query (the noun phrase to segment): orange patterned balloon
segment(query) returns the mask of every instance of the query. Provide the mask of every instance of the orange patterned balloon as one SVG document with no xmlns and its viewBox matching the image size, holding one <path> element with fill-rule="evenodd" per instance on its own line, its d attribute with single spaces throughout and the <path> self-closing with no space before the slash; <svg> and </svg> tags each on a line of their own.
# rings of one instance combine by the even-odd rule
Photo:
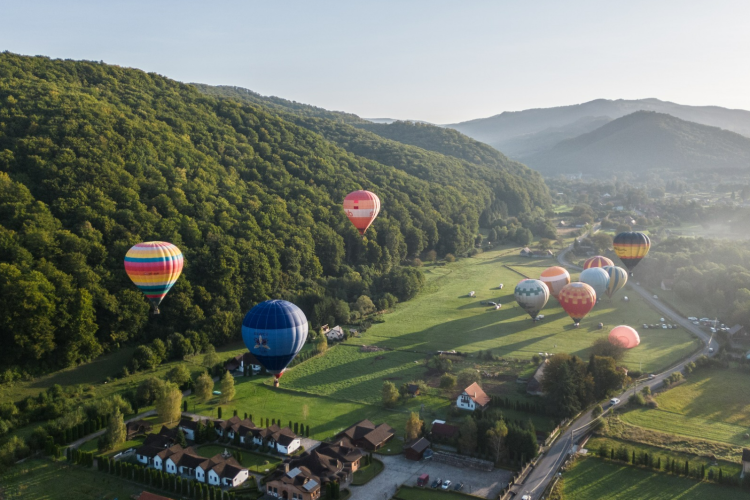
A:
<svg viewBox="0 0 750 500">
<path fill-rule="evenodd" d="M 347 195 L 343 203 L 343 207 L 347 216 L 362 236 L 378 215 L 381 206 L 380 200 L 376 194 L 365 190 L 358 190 Z"/>
</svg>

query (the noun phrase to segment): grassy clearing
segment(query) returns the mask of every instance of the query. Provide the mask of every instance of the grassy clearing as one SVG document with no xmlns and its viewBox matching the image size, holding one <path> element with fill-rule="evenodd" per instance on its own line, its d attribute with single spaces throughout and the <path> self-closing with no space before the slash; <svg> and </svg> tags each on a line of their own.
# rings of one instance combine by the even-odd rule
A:
<svg viewBox="0 0 750 500">
<path fill-rule="evenodd" d="M 32 459 L 12 468 L 4 475 L 0 477 L 0 497 L 5 499 L 42 500 L 105 500 L 124 499 L 139 495 L 144 490 L 155 492 L 159 491 L 138 484 L 126 482 L 116 477 L 98 472 L 94 469 L 85 469 L 81 467 L 68 465 L 64 462 L 54 462 L 46 460 Z"/>
<path fill-rule="evenodd" d="M 662 467 L 666 467 L 666 459 L 675 460 L 684 467 L 685 460 L 690 461 L 691 467 L 704 465 L 708 475 L 709 470 L 713 469 L 716 476 L 721 467 L 723 475 L 739 475 L 742 469 L 740 464 L 738 463 L 719 460 L 716 466 L 713 465 L 713 460 L 706 457 L 693 454 L 682 453 L 676 452 L 653 446 L 605 437 L 594 437 L 588 441 L 586 447 L 590 453 L 598 454 L 600 448 L 603 444 L 609 449 L 618 449 L 623 446 L 632 452 L 635 451 L 638 457 L 642 452 L 648 453 L 656 461 L 657 457 L 661 457 Z"/>
<path fill-rule="evenodd" d="M 564 498 L 573 500 L 597 500 L 601 499 L 618 500 L 701 500 L 707 499 L 738 500 L 750 500 L 750 493 L 736 488 L 704 482 L 698 482 L 694 480 L 600 460 L 595 458 L 585 458 L 577 461 L 568 472 L 563 475 L 562 486 Z"/>
<path fill-rule="evenodd" d="M 371 464 L 357 470 L 353 475 L 352 485 L 363 485 L 367 483 L 382 472 L 384 468 L 384 464 L 379 460 L 373 458 L 373 460 Z"/>
<path fill-rule="evenodd" d="M 230 446 L 214 445 L 205 445 L 197 448 L 196 450 L 199 455 L 204 457 L 209 458 L 222 453 L 226 450 L 231 451 L 240 451 L 242 455 L 242 465 L 257 472 L 262 472 L 266 469 L 274 469 L 281 461 L 279 458 L 253 452 L 246 449 L 238 449 Z"/>
<path fill-rule="evenodd" d="M 396 500 L 433 500 L 437 499 L 446 500 L 466 500 L 472 498 L 481 498 L 475 496 L 459 492 L 443 490 L 439 488 L 435 489 L 429 488 L 419 488 L 402 486 L 393 498 Z"/>
<path fill-rule="evenodd" d="M 745 373 L 734 370 L 707 370 L 690 375 L 688 381 L 656 396 L 659 408 L 654 410 L 642 409 L 633 410 L 622 415 L 623 421 L 638 426 L 703 439 L 745 446 L 750 445 L 750 439 L 744 437 L 750 429 L 750 378 Z"/>
<path fill-rule="evenodd" d="M 98 438 L 92 439 L 82 444 L 79 448 L 80 450 L 88 452 L 95 452 L 96 456 L 103 456 L 110 457 L 122 451 L 132 448 L 140 447 L 143 443 L 145 438 L 144 436 L 139 436 L 132 440 L 127 441 L 116 447 L 103 453 L 99 453 L 97 445 Z"/>
<path fill-rule="evenodd" d="M 395 311 L 382 317 L 386 322 L 375 325 L 360 338 L 348 340 L 349 345 L 364 344 L 422 353 L 454 349 L 468 353 L 490 349 L 496 354 L 506 357 L 527 359 L 539 352 L 566 352 L 587 357 L 590 344 L 597 338 L 606 334 L 609 328 L 621 324 L 657 323 L 660 316 L 635 294 L 628 294 L 630 303 L 621 302 L 622 291 L 614 300 L 603 299 L 577 329 L 573 328 L 571 320 L 552 297 L 544 310 L 545 320 L 535 325 L 515 302 L 513 295 L 514 286 L 524 275 L 536 277 L 547 267 L 557 263 L 551 259 L 530 259 L 514 255 L 518 249 L 491 251 L 441 267 L 428 267 L 425 272 L 428 278 L 427 290 L 414 299 L 398 306 Z M 698 344 L 685 329 L 643 330 L 641 346 L 628 353 L 625 362 L 629 367 L 652 371 L 669 366 L 695 349 Z M 480 305 L 483 300 L 491 300 L 502 303 L 500 311 Z M 468 298 L 468 291 L 476 291 L 476 298 Z M 599 322 L 605 323 L 604 331 L 596 329 Z M 505 285 L 503 291 L 496 288 L 501 282 Z M 503 266 L 508 265 L 518 273 Z"/>
<path fill-rule="evenodd" d="M 655 446 L 659 448 L 681 453 L 708 457 L 712 456 L 725 461 L 737 463 L 742 453 L 742 448 L 738 446 L 663 432 L 633 425 L 623 421 L 619 418 L 607 418 L 607 425 L 604 431 L 605 436 L 616 438 L 624 441 Z"/>
</svg>

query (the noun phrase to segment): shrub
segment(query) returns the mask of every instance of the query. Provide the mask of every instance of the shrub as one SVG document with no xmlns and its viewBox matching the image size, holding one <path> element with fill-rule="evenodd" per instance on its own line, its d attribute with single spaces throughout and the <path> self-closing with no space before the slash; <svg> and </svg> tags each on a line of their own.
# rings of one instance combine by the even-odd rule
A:
<svg viewBox="0 0 750 500">
<path fill-rule="evenodd" d="M 449 253 L 445 255 L 444 260 L 449 263 L 455 262 L 456 259 L 454 255 L 450 253 Z"/>
<path fill-rule="evenodd" d="M 594 418 L 598 417 L 603 413 L 603 409 L 601 405 L 596 405 L 592 411 L 591 413 Z"/>
<path fill-rule="evenodd" d="M 646 402 L 645 398 L 642 394 L 638 393 L 638 394 L 631 395 L 628 400 L 628 403 L 632 405 L 644 406 Z"/>
</svg>

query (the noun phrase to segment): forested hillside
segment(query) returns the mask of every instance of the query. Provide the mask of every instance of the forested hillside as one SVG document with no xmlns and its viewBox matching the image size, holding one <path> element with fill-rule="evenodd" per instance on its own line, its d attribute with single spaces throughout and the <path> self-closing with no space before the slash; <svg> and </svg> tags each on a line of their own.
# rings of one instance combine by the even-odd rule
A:
<svg viewBox="0 0 750 500">
<path fill-rule="evenodd" d="M 64 61 L 0 54 L 0 332 L 0 363 L 7 381 L 23 370 L 39 372 L 84 361 L 125 343 L 178 334 L 206 334 L 211 342 L 220 343 L 239 337 L 239 323 L 246 309 L 270 297 L 288 298 L 299 304 L 314 324 L 357 319 L 348 306 L 364 294 L 376 301 L 409 300 L 419 289 L 423 279 L 419 269 L 400 266 L 406 259 L 434 249 L 441 255 L 471 250 L 480 221 L 520 214 L 547 203 L 546 187 L 529 192 L 529 179 L 397 143 L 339 122 L 298 113 L 295 122 L 282 118 L 278 109 L 208 96 L 191 87 L 154 74 L 91 62 Z M 125 275 L 122 263 L 125 253 L 135 242 L 167 239 L 181 248 L 185 256 L 185 271 L 163 303 L 160 316 L 149 316 L 148 304 Z M 382 199 L 383 211 L 363 241 L 339 207 L 346 193 L 359 188 L 373 189 Z"/>
</svg>

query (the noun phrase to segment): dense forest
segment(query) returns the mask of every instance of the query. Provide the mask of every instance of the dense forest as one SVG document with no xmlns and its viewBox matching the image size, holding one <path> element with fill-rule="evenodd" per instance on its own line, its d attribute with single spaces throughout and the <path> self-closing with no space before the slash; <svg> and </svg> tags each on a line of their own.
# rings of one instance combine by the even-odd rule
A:
<svg viewBox="0 0 750 500">
<path fill-rule="evenodd" d="M 24 371 L 37 373 L 82 362 L 126 343 L 151 341 L 177 332 L 189 337 L 197 331 L 217 345 L 238 338 L 241 316 L 255 303 L 271 297 L 289 298 L 300 305 L 314 325 L 353 319 L 348 306 L 364 294 L 382 303 L 408 299 L 418 292 L 424 279 L 419 269 L 402 265 L 424 252 L 461 255 L 473 248 L 479 225 L 502 217 L 538 214 L 549 202 L 545 186 L 533 187 L 537 177 L 473 163 L 385 139 L 350 125 L 338 114 L 287 112 L 283 99 L 271 106 L 206 95 L 196 88 L 154 74 L 97 63 L 19 56 L 0 53 L 0 337 L 0 362 L 3 380 L 12 380 Z M 183 274 L 162 305 L 160 316 L 150 316 L 148 304 L 127 278 L 121 261 L 131 245 L 147 240 L 167 240 L 179 246 L 186 257 Z M 362 240 L 339 206 L 346 193 L 359 187 L 375 191 L 383 202 L 383 211 Z"/>
</svg>

